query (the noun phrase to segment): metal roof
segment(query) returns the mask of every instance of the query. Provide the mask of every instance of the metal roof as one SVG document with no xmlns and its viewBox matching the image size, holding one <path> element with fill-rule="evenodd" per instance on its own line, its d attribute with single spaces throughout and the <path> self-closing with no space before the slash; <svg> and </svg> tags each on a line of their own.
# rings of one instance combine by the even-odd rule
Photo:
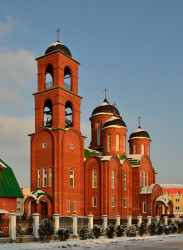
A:
<svg viewBox="0 0 183 250">
<path fill-rule="evenodd" d="M 3 169 L 0 174 L 1 175 L 0 186 L 0 197 L 6 197 L 19 198 L 23 198 L 23 195 L 20 188 L 15 176 L 11 168 L 4 162 L 0 159 L 0 167 Z"/>
</svg>

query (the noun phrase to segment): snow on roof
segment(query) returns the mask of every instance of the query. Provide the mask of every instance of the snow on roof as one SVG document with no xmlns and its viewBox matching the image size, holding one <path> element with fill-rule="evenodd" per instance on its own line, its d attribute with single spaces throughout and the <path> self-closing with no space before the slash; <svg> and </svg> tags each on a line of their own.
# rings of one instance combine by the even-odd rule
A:
<svg viewBox="0 0 183 250">
<path fill-rule="evenodd" d="M 123 126 L 115 125 L 110 125 L 108 126 L 103 128 L 103 130 L 107 128 L 113 127 L 114 128 L 123 128 L 127 130 L 127 128 Z"/>
<path fill-rule="evenodd" d="M 142 157 L 144 154 L 131 154 L 126 156 L 128 157 L 126 158 L 129 158 L 140 161 Z"/>
<path fill-rule="evenodd" d="M 151 194 L 153 189 L 153 187 L 157 184 L 152 184 L 149 186 L 145 186 L 141 188 L 140 193 L 141 194 Z"/>
<path fill-rule="evenodd" d="M 160 188 L 183 188 L 183 184 L 158 184 L 162 187 Z"/>
<path fill-rule="evenodd" d="M 141 128 L 139 128 L 132 132 L 133 133 L 138 133 L 136 132 L 146 131 Z"/>
<path fill-rule="evenodd" d="M 162 195 L 160 196 L 155 200 L 158 201 L 163 201 L 161 202 L 165 203 L 166 206 L 169 207 L 168 203 L 169 201 L 168 197 L 164 196 L 166 195 Z"/>
<path fill-rule="evenodd" d="M 48 46 L 48 48 L 52 46 L 57 46 L 59 44 L 64 45 L 59 42 L 56 42 Z"/>
<path fill-rule="evenodd" d="M 100 115 L 111 115 L 113 113 L 111 112 L 112 113 L 100 112 L 95 114 L 94 114 L 90 117 L 92 117 Z"/>
<path fill-rule="evenodd" d="M 117 120 L 121 119 L 121 118 L 116 116 L 112 116 L 112 117 L 108 119 L 105 123 L 110 121 Z"/>
<path fill-rule="evenodd" d="M 100 159 L 103 161 L 110 161 L 110 159 L 114 156 L 112 155 L 106 155 L 108 156 L 104 156 Z"/>
<path fill-rule="evenodd" d="M 7 167 L 1 160 L 0 162 L 0 166 L 4 168 L 8 168 Z"/>
</svg>

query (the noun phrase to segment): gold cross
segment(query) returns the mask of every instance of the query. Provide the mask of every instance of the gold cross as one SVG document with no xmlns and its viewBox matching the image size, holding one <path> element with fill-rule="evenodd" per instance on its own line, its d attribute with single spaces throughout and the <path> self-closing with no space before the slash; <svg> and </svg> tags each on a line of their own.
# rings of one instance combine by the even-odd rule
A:
<svg viewBox="0 0 183 250">
<path fill-rule="evenodd" d="M 114 116 L 115 114 L 115 106 L 117 105 L 114 101 L 113 107 L 114 105 Z"/>
<path fill-rule="evenodd" d="M 61 31 L 61 28 L 60 30 L 58 26 L 58 29 L 56 31 L 58 34 L 57 38 L 57 42 L 61 42 L 59 40 L 59 31 Z"/>
<path fill-rule="evenodd" d="M 142 117 L 140 116 L 138 117 L 139 123 L 139 128 L 140 126 L 140 121 Z"/>
<path fill-rule="evenodd" d="M 102 91 L 105 92 L 105 99 L 106 97 L 106 92 L 109 90 L 106 88 Z"/>
</svg>

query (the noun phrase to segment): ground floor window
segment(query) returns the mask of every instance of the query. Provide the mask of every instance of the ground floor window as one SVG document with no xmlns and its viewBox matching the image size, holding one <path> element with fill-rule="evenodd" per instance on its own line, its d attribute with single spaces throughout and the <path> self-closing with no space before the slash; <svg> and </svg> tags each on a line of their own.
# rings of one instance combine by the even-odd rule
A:
<svg viewBox="0 0 183 250">
<path fill-rule="evenodd" d="M 77 202 L 75 198 L 74 203 L 74 212 L 76 212 L 77 208 Z"/>
<path fill-rule="evenodd" d="M 146 213 L 146 201 L 143 201 L 143 213 Z"/>
<path fill-rule="evenodd" d="M 127 206 L 127 201 L 125 197 L 124 199 L 124 208 L 128 207 Z"/>
<path fill-rule="evenodd" d="M 68 199 L 67 202 L 67 212 L 70 212 L 70 199 Z"/>
<path fill-rule="evenodd" d="M 97 207 L 97 197 L 92 197 L 92 205 L 93 207 Z"/>
<path fill-rule="evenodd" d="M 114 197 L 112 197 L 111 202 L 111 206 L 114 207 Z"/>
</svg>

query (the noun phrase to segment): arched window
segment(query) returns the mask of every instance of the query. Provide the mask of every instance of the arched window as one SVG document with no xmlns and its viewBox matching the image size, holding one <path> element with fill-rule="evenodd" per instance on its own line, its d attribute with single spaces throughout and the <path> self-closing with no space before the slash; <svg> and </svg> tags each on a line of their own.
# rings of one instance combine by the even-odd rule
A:
<svg viewBox="0 0 183 250">
<path fill-rule="evenodd" d="M 136 145 L 134 145 L 134 154 L 136 154 Z"/>
<path fill-rule="evenodd" d="M 45 74 L 45 88 L 48 88 L 53 86 L 53 66 L 50 64 L 49 64 L 46 69 Z"/>
<path fill-rule="evenodd" d="M 112 170 L 111 177 L 111 187 L 114 188 L 114 170 Z"/>
<path fill-rule="evenodd" d="M 52 168 L 50 168 L 49 172 L 50 176 L 49 181 L 49 185 L 52 186 Z"/>
<path fill-rule="evenodd" d="M 116 151 L 119 151 L 119 134 L 117 134 L 116 137 Z"/>
<path fill-rule="evenodd" d="M 78 200 L 74 199 L 74 212 L 78 211 L 77 210 L 77 201 Z"/>
<path fill-rule="evenodd" d="M 97 126 L 97 145 L 100 145 L 100 123 L 98 121 Z"/>
<path fill-rule="evenodd" d="M 44 124 L 42 124 L 46 127 L 51 127 L 52 125 L 52 101 L 49 99 L 45 102 L 44 107 Z"/>
<path fill-rule="evenodd" d="M 125 153 L 126 145 L 126 138 L 123 134 L 123 150 Z"/>
<path fill-rule="evenodd" d="M 140 172 L 140 188 L 142 185 L 142 178 L 141 169 Z"/>
<path fill-rule="evenodd" d="M 38 187 L 42 186 L 41 185 L 41 171 L 39 167 L 38 172 Z"/>
<path fill-rule="evenodd" d="M 74 187 L 74 169 L 72 167 L 70 170 L 70 187 Z"/>
<path fill-rule="evenodd" d="M 145 170 L 143 170 L 143 186 L 145 186 Z"/>
<path fill-rule="evenodd" d="M 126 190 L 126 173 L 124 173 L 124 190 Z"/>
<path fill-rule="evenodd" d="M 71 102 L 67 101 L 65 104 L 65 126 L 66 128 L 71 127 L 73 127 L 72 118 L 72 107 Z"/>
<path fill-rule="evenodd" d="M 43 187 L 47 187 L 47 169 L 45 166 L 43 169 Z"/>
<path fill-rule="evenodd" d="M 148 171 L 146 174 L 146 186 L 148 186 Z"/>
<path fill-rule="evenodd" d="M 141 147 L 141 153 L 144 154 L 144 144 L 142 144 Z"/>
<path fill-rule="evenodd" d="M 95 168 L 93 171 L 93 186 L 92 184 L 93 188 L 97 188 L 97 171 Z"/>
<path fill-rule="evenodd" d="M 73 89 L 71 87 L 71 74 L 70 69 L 67 65 L 64 70 L 64 88 L 68 89 L 69 90 Z"/>
<path fill-rule="evenodd" d="M 110 135 L 108 135 L 107 138 L 108 138 L 107 145 L 107 151 L 110 152 Z"/>
<path fill-rule="evenodd" d="M 150 150 L 148 145 L 148 157 L 150 154 Z"/>
</svg>

